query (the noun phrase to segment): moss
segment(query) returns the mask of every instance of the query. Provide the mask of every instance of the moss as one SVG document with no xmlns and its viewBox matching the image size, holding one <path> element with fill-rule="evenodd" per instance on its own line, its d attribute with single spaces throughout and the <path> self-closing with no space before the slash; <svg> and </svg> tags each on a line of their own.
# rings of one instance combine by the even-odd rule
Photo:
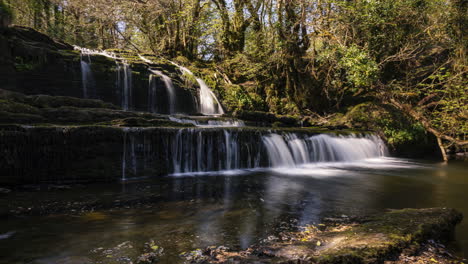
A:
<svg viewBox="0 0 468 264">
<path fill-rule="evenodd" d="M 431 135 L 427 134 L 422 125 L 395 108 L 389 105 L 382 105 L 371 102 L 367 102 L 356 105 L 350 108 L 346 114 L 336 114 L 333 118 L 329 120 L 329 124 L 333 126 L 345 126 L 355 128 L 359 128 L 376 131 L 385 138 L 389 146 L 396 154 L 411 157 L 420 157 L 426 155 L 432 155 L 438 151 L 435 140 Z"/>
<path fill-rule="evenodd" d="M 344 223 L 342 219 L 325 221 L 326 225 L 322 225 L 322 227 L 308 226 L 305 231 L 288 233 L 282 233 L 282 240 L 275 240 L 256 246 L 252 246 L 249 250 L 238 252 L 227 251 L 217 252 L 206 251 L 203 263 L 215 263 L 219 259 L 233 260 L 233 256 L 241 263 L 294 263 L 347 264 L 382 263 L 392 259 L 406 249 L 417 250 L 418 246 L 429 239 L 439 239 L 449 236 L 457 224 L 461 222 L 463 216 L 454 209 L 438 208 L 429 209 L 407 209 L 391 211 L 381 214 L 365 218 L 359 218 L 352 221 L 348 218 Z"/>
<path fill-rule="evenodd" d="M 299 118 L 294 116 L 280 115 L 276 115 L 271 113 L 258 111 L 237 111 L 233 113 L 234 117 L 247 121 L 259 123 L 269 123 L 273 125 L 271 126 L 278 127 L 291 127 L 298 126 L 300 122 Z"/>
<path fill-rule="evenodd" d="M 3 111 L 0 110 L 0 123 L 7 124 L 32 124 L 44 122 L 46 121 L 46 119 L 39 115 L 23 113 L 14 113 Z"/>
<path fill-rule="evenodd" d="M 10 24 L 13 17 L 13 12 L 10 6 L 9 6 L 2 0 L 0 0 L 0 28 L 2 27 L 6 27 Z"/>
<path fill-rule="evenodd" d="M 27 102 L 28 101 L 33 105 L 40 108 L 51 108 L 68 107 L 91 108 L 101 108 L 114 109 L 118 109 L 118 107 L 113 105 L 109 103 L 106 103 L 100 100 L 84 99 L 77 98 L 71 97 L 59 96 L 37 95 L 35 96 L 28 96 Z"/>
<path fill-rule="evenodd" d="M 146 119 L 138 117 L 132 117 L 130 118 L 120 119 L 102 123 L 101 124 L 105 125 L 109 125 L 125 127 L 194 127 L 194 125 L 190 124 L 183 124 L 175 122 L 165 119 Z"/>
<path fill-rule="evenodd" d="M 40 112 L 36 107 L 26 104 L 9 100 L 1 99 L 0 100 L 0 111 L 13 113 L 17 113 L 32 114 L 38 115 L 41 113 Z"/>
<path fill-rule="evenodd" d="M 462 221 L 462 215 L 454 209 L 435 208 L 433 209 L 407 209 L 391 211 L 384 214 L 369 218 L 365 222 L 339 234 L 334 234 L 345 238 L 340 244 L 330 249 L 321 252 L 321 256 L 317 259 L 319 263 L 369 263 L 380 262 L 392 255 L 397 254 L 412 244 L 416 246 L 420 242 L 429 239 L 436 239 L 447 238 L 454 229 L 455 225 Z"/>
</svg>

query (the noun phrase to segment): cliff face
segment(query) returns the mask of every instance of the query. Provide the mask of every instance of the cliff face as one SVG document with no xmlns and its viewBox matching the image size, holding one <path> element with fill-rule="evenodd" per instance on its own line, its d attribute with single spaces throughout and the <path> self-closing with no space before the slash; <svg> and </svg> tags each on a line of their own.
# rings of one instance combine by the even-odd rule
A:
<svg viewBox="0 0 468 264">
<path fill-rule="evenodd" d="M 127 72 L 123 72 L 122 63 L 110 58 L 98 55 L 86 55 L 84 59 L 88 63 L 90 74 L 85 93 L 83 86 L 83 81 L 80 51 L 74 50 L 73 46 L 55 41 L 43 34 L 29 28 L 15 27 L 0 29 L 0 89 L 4 89 L 30 95 L 44 94 L 54 96 L 65 96 L 83 98 L 98 99 L 123 108 L 123 101 L 127 95 L 129 110 L 146 111 L 151 111 L 149 96 L 151 91 L 149 67 L 162 71 L 173 79 L 176 95 L 179 101 L 177 110 L 182 112 L 193 113 L 197 111 L 195 98 L 198 88 L 185 81 L 176 67 L 167 61 L 157 60 L 155 64 L 149 64 L 138 58 L 137 54 L 125 51 L 113 51 L 128 62 L 129 68 Z M 159 106 L 158 112 L 165 113 L 168 107 L 167 90 L 161 76 L 154 76 L 155 103 Z M 123 80 L 126 76 L 129 80 L 128 91 L 124 91 Z"/>
<path fill-rule="evenodd" d="M 229 131 L 222 129 L 202 129 L 188 128 L 184 129 L 170 128 L 148 128 L 134 129 L 96 126 L 84 127 L 31 127 L 10 125 L 0 127 L 0 148 L 2 152 L 0 159 L 0 185 L 12 185 L 33 183 L 62 182 L 84 182 L 115 181 L 137 177 L 155 177 L 175 172 L 204 171 L 217 170 L 231 168 L 247 168 L 258 165 L 266 165 L 268 161 L 264 155 L 260 157 L 260 153 L 265 152 L 261 143 L 261 132 L 252 129 Z M 238 158 L 226 157 L 226 149 L 234 145 L 239 146 L 234 153 Z"/>
</svg>

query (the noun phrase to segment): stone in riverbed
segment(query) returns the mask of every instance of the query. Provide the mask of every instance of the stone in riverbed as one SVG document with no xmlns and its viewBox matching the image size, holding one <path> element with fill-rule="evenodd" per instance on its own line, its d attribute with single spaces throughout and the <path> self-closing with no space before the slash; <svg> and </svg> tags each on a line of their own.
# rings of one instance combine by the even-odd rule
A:
<svg viewBox="0 0 468 264">
<path fill-rule="evenodd" d="M 0 188 L 0 195 L 3 194 L 7 194 L 11 192 L 11 190 L 9 189 L 4 188 Z"/>
<path fill-rule="evenodd" d="M 414 251 L 427 245 L 426 241 L 446 239 L 453 232 L 454 228 L 462 219 L 462 215 L 454 209 L 440 208 L 433 208 L 429 209 L 407 209 L 390 211 L 383 214 L 355 221 L 344 222 L 328 222 L 323 230 L 314 226 L 309 226 L 303 232 L 288 233 L 279 241 L 272 241 L 240 252 L 228 251 L 222 251 L 214 252 L 205 250 L 203 255 L 195 259 L 188 259 L 192 263 L 202 263 L 198 259 L 205 263 L 250 263 L 254 262 L 263 263 L 353 263 L 381 263 L 385 261 L 397 259 L 400 254 L 410 249 Z"/>
</svg>

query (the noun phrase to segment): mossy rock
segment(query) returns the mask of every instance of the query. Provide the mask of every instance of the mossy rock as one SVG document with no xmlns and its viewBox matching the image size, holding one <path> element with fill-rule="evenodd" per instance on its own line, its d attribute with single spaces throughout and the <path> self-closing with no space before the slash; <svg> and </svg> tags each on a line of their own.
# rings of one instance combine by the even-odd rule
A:
<svg viewBox="0 0 468 264">
<path fill-rule="evenodd" d="M 203 252 L 203 261 L 194 263 L 250 263 L 308 263 L 331 264 L 352 264 L 383 263 L 387 260 L 391 260 L 407 249 L 415 250 L 426 240 L 441 240 L 450 238 L 457 224 L 461 222 L 463 216 L 457 210 L 444 208 L 430 208 L 428 209 L 410 209 L 394 210 L 381 214 L 364 218 L 359 218 L 352 220 L 348 217 L 324 221 L 323 225 L 306 227 L 304 231 L 299 232 L 283 233 L 281 239 L 275 239 L 260 245 L 254 246 L 247 250 L 238 252 L 226 250 L 213 250 L 209 248 Z"/>
<path fill-rule="evenodd" d="M 272 113 L 257 111 L 237 111 L 233 113 L 233 116 L 239 119 L 256 123 L 257 125 L 261 123 L 268 123 L 275 127 L 291 127 L 298 126 L 300 122 L 299 118 L 293 116 L 281 115 L 276 115 Z"/>
<path fill-rule="evenodd" d="M 183 124 L 175 122 L 165 119 L 146 119 L 138 117 L 130 117 L 132 118 L 127 118 L 123 119 L 113 120 L 109 122 L 101 123 L 105 125 L 110 125 L 124 127 L 194 127 L 194 125 L 190 124 Z"/>
<path fill-rule="evenodd" d="M 87 99 L 83 99 L 71 97 L 59 96 L 38 95 L 34 96 L 29 96 L 28 101 L 33 105 L 37 107 L 44 108 L 52 108 L 67 107 L 90 108 L 99 108 L 114 109 L 118 109 L 118 107 L 109 103 L 106 103 L 100 100 Z"/>
<path fill-rule="evenodd" d="M 385 138 L 388 144 L 395 154 L 402 156 L 414 158 L 430 156 L 431 157 L 438 156 L 439 152 L 435 138 L 430 134 L 428 134 L 422 125 L 399 110 L 390 105 L 383 104 L 379 104 L 372 102 L 367 102 L 356 105 L 350 108 L 346 114 L 337 114 L 335 118 L 329 121 L 332 126 L 344 126 L 375 131 Z"/>
</svg>

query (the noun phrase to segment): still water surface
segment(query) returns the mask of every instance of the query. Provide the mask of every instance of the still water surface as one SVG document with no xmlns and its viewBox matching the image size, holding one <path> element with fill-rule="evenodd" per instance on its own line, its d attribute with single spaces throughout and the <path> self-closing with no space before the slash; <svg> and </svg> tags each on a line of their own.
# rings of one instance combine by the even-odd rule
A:
<svg viewBox="0 0 468 264">
<path fill-rule="evenodd" d="M 77 199 L 117 199 L 122 196 L 143 196 L 147 194 L 158 194 L 160 198 L 155 205 L 147 208 L 106 210 L 83 214 L 68 214 L 37 217 L 12 218 L 0 221 L 0 235 L 10 232 L 11 236 L 0 240 L 0 263 L 79 263 L 89 259 L 101 263 L 129 263 L 127 257 L 134 259 L 143 252 L 144 243 L 152 240 L 165 251 L 160 263 L 182 263 L 179 253 L 213 245 L 222 245 L 237 249 L 246 247 L 278 232 L 313 223 L 318 224 L 323 217 L 341 215 L 362 215 L 382 212 L 389 208 L 453 207 L 468 215 L 468 162 L 452 162 L 447 165 L 435 163 L 386 158 L 350 163 L 337 163 L 317 164 L 294 169 L 289 168 L 259 171 L 237 171 L 210 173 L 195 175 L 184 174 L 158 178 L 150 181 L 109 185 L 95 185 L 69 190 L 46 193 L 15 192 L 0 199 L 30 200 L 59 199 L 73 201 Z M 466 220 L 457 227 L 455 247 L 460 256 L 468 258 L 468 224 Z M 105 249 L 114 249 L 112 258 L 106 255 Z M 115 247 L 125 242 L 124 249 L 115 251 Z"/>
</svg>

